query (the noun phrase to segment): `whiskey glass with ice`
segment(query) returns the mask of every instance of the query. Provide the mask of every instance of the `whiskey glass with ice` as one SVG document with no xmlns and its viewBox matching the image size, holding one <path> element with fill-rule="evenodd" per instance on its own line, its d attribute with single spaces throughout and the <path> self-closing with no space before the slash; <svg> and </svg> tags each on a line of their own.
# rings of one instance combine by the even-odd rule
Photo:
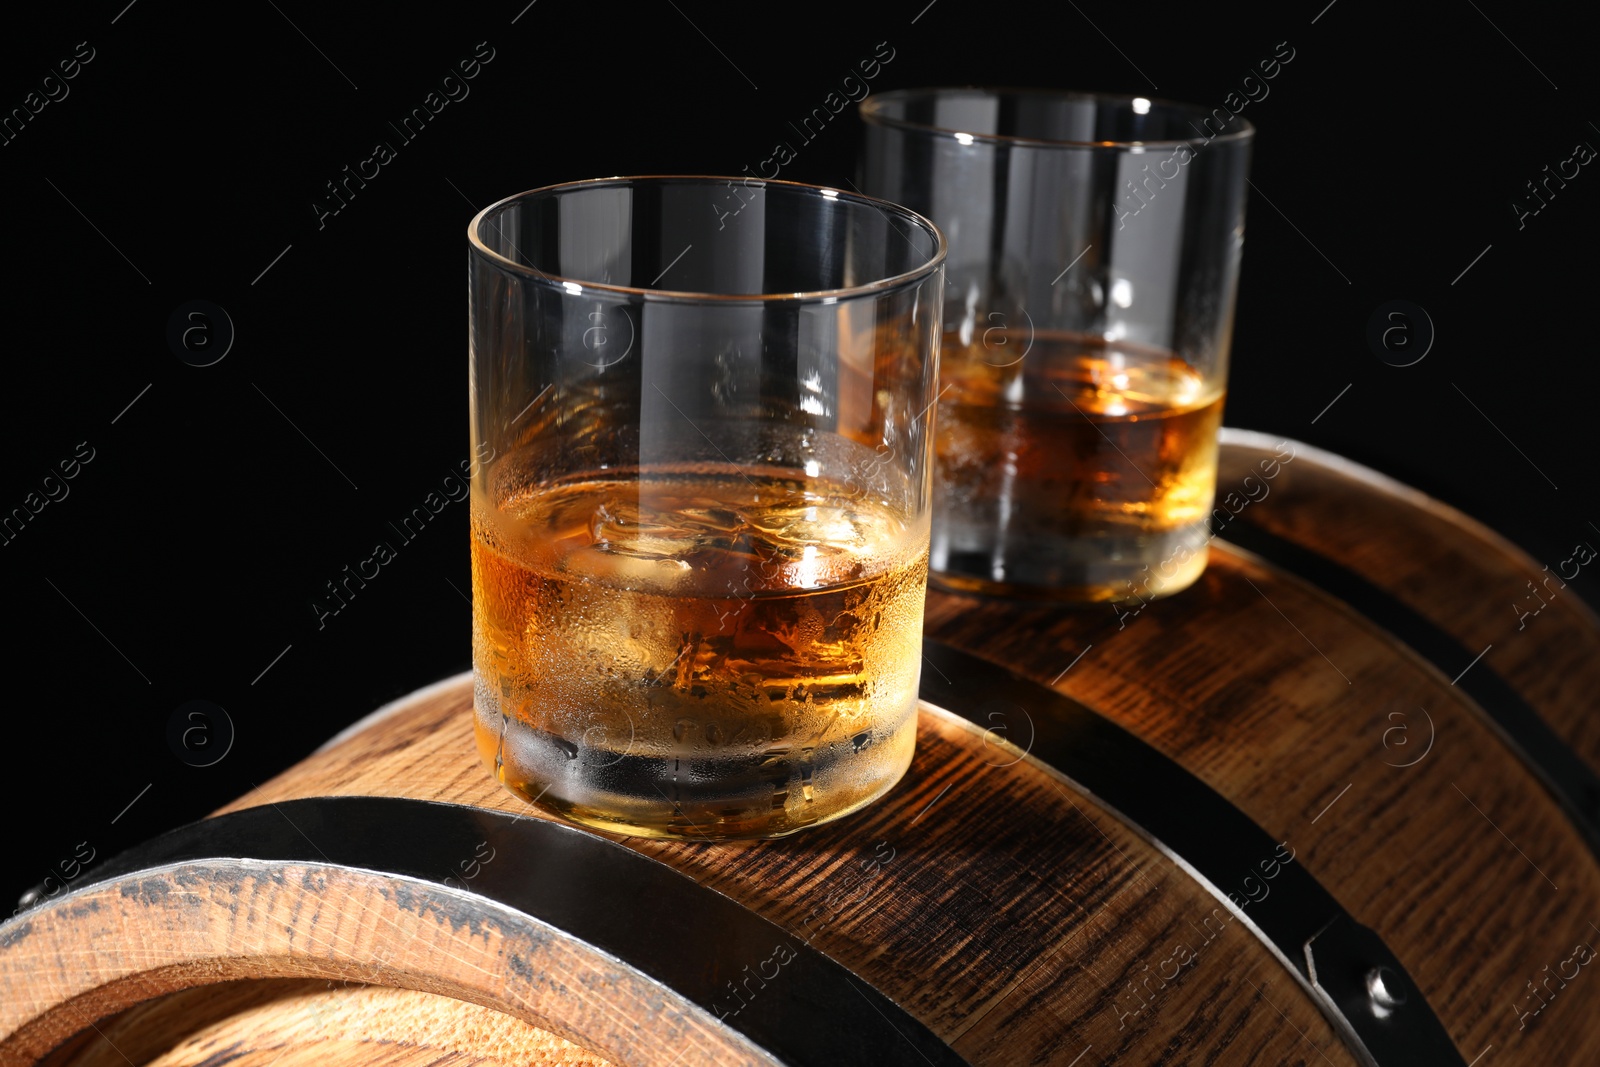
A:
<svg viewBox="0 0 1600 1067">
<path fill-rule="evenodd" d="M 930 89 L 887 92 L 865 99 L 861 187 L 932 218 L 948 239 L 931 563 L 935 583 L 963 591 L 1087 602 L 1144 600 L 1177 592 L 1196 581 L 1205 568 L 1244 219 L 1252 125 L 1232 112 L 1140 97 L 1034 90 Z"/>
<path fill-rule="evenodd" d="M 704 177 L 634 177 L 570 183 L 524 192 L 485 209 L 469 225 L 474 694 L 477 742 L 483 759 L 506 788 L 575 822 L 622 834 L 703 839 L 779 836 L 850 813 L 885 793 L 907 769 L 914 745 L 931 502 L 932 418 L 936 389 L 945 242 L 933 224 L 904 208 L 848 192 L 791 183 Z"/>
</svg>

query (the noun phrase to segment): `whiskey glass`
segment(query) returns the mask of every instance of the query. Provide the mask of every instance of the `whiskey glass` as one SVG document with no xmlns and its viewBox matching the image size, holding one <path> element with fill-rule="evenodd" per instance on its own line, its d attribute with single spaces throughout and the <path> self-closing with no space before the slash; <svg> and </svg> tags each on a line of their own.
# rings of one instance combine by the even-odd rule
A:
<svg viewBox="0 0 1600 1067">
<path fill-rule="evenodd" d="M 848 192 L 784 182 L 706 177 L 623 177 L 550 186 L 507 198 L 479 213 L 469 227 L 474 702 L 479 753 L 504 786 L 531 802 L 589 827 L 632 835 L 704 839 L 779 836 L 847 814 L 876 799 L 900 778 L 913 755 L 931 503 L 932 409 L 936 390 L 944 243 L 935 226 L 907 209 Z"/>
<path fill-rule="evenodd" d="M 1251 124 L 1231 113 L 1142 97 L 1047 91 L 950 89 L 896 91 L 870 96 L 860 107 L 866 130 L 861 189 L 919 211 L 940 226 L 949 241 L 934 484 L 933 581 L 962 591 L 1078 601 L 1140 601 L 1177 592 L 1194 582 L 1205 568 L 1244 216 Z"/>
</svg>

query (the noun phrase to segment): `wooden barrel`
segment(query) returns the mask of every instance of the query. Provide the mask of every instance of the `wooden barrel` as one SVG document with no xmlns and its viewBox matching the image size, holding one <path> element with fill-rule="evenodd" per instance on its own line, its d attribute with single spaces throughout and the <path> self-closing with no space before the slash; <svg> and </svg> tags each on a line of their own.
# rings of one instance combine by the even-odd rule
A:
<svg viewBox="0 0 1600 1067">
<path fill-rule="evenodd" d="M 0 1063 L 289 1066 L 302 1063 L 929 1064 L 1580 1064 L 1600 1059 L 1600 978 L 1588 974 L 1600 918 L 1596 841 L 1600 624 L 1557 577 L 1479 525 L 1378 475 L 1298 443 L 1226 431 L 1209 568 L 1194 588 L 1167 600 L 1083 609 L 930 592 L 917 756 L 902 783 L 866 812 L 786 839 L 734 845 L 610 838 L 553 821 L 494 783 L 473 748 L 469 677 L 451 678 L 381 710 L 217 815 L 152 841 L 84 876 L 79 886 L 0 925 Z"/>
</svg>

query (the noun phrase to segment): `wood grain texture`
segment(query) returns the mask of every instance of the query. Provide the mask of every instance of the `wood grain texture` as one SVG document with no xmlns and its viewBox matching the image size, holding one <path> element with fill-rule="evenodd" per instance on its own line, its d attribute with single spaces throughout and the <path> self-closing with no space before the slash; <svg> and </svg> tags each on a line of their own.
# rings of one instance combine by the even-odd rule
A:
<svg viewBox="0 0 1600 1067">
<path fill-rule="evenodd" d="M 1223 793 L 1274 836 L 1291 842 L 1309 869 L 1358 920 L 1378 932 L 1409 970 L 1468 1060 L 1493 1043 L 1496 1064 L 1589 1063 L 1600 1047 L 1600 983 L 1576 981 L 1525 1027 L 1513 1006 L 1579 942 L 1600 936 L 1590 925 L 1600 902 L 1600 872 L 1580 837 L 1538 781 L 1513 758 L 1448 680 L 1341 605 L 1296 580 L 1213 545 L 1208 571 L 1192 589 L 1132 614 L 1108 608 L 1086 611 L 931 594 L 928 632 L 1048 682 L 1081 654 L 1057 687 L 1126 726 Z M 1410 748 L 1397 745 L 1396 726 L 1410 732 Z M 1431 723 L 1432 748 L 1419 760 Z"/>
<path fill-rule="evenodd" d="M 621 966 L 611 957 L 483 898 L 363 870 L 322 865 L 219 859 L 164 867 L 84 889 L 31 913 L 0 942 L 0 1064 L 31 1064 L 64 1041 L 126 1009 L 172 992 L 250 978 L 312 978 L 410 989 L 492 1008 L 591 1049 L 615 1063 L 665 1066 L 679 1062 L 775 1067 L 776 1061 L 687 1002 Z"/>
<path fill-rule="evenodd" d="M 825 952 L 901 1004 L 974 1063 L 1067 1063 L 1091 1044 L 1102 1063 L 1154 1063 L 1176 1047 L 1229 1048 L 1228 1063 L 1352 1062 L 1324 1020 L 1272 956 L 1186 875 L 1096 806 L 1032 763 L 990 743 L 967 723 L 927 710 L 920 723 L 918 756 L 906 778 L 878 805 L 852 818 L 779 841 L 709 845 L 613 838 L 622 844 L 671 864 Z M 389 718 L 239 801 L 240 807 L 306 795 L 366 794 L 423 797 L 547 817 L 500 787 L 477 760 L 470 719 L 470 690 L 465 682 L 422 708 Z M 1178 956 L 1181 944 L 1195 959 L 1163 988 L 1161 962 Z M 870 878 L 861 874 L 863 863 L 892 854 Z M 1285 1016 L 1307 1037 L 1283 1030 Z"/>
<path fill-rule="evenodd" d="M 188 989 L 136 1006 L 61 1047 L 41 1063 L 41 1067 L 123 1067 L 130 1062 L 151 1067 L 335 1067 L 424 1067 L 428 1065 L 504 1067 L 610 1067 L 596 1055 L 523 1021 L 482 1006 L 419 991 L 356 983 L 285 979 L 254 979 Z"/>
<path fill-rule="evenodd" d="M 780 841 L 722 845 L 626 840 L 627 846 L 671 864 L 831 956 L 910 1010 L 975 1064 L 1069 1063 L 1092 1045 L 1095 1063 L 1218 1062 L 1249 1064 L 1351 1064 L 1353 1060 L 1312 1003 L 1262 944 L 1178 868 L 1058 779 L 945 714 L 925 710 L 912 771 L 883 802 L 853 818 Z M 74 921 L 35 912 L 37 930 L 0 953 L 0 990 L 76 945 L 95 961 L 95 974 L 46 975 L 31 984 L 29 1002 L 0 1008 L 0 1033 L 67 997 L 82 995 L 76 1018 L 59 1019 L 48 1034 L 23 1031 L 28 1050 L 44 1048 L 140 997 L 117 993 L 133 981 L 146 996 L 192 980 L 171 968 L 174 957 L 217 978 L 285 973 L 262 932 L 277 922 L 296 947 L 295 966 L 349 969 L 380 944 L 394 953 L 372 981 L 464 997 L 526 1019 L 622 1062 L 666 1062 L 652 1053 L 684 1044 L 663 1011 L 613 996 L 596 1009 L 604 982 L 590 982 L 570 1017 L 549 1001 L 530 1007 L 499 947 L 487 946 L 452 964 L 446 925 L 398 914 L 373 884 L 348 888 L 360 901 L 331 899 L 352 875 L 319 873 L 315 908 L 293 887 L 304 871 L 288 873 L 270 914 L 262 914 L 262 878 L 231 890 L 218 875 L 190 877 L 195 891 L 224 913 L 182 937 L 179 953 L 157 952 L 132 929 L 159 921 L 116 891 L 93 912 Z M 239 801 L 238 808 L 302 796 L 356 794 L 418 797 L 545 817 L 499 786 L 477 760 L 469 713 L 471 688 L 463 681 L 319 754 Z M 578 960 L 547 955 L 536 965 L 551 985 L 583 973 Z M 196 919 L 166 917 L 163 942 Z M 775 982 L 762 996 L 806 995 Z M 496 976 L 507 986 L 500 998 L 489 993 Z M 889 857 L 868 875 L 862 862 Z"/>
<path fill-rule="evenodd" d="M 1600 623 L 1557 572 L 1562 571 L 1592 589 L 1600 557 L 1585 566 L 1562 566 L 1563 560 L 1537 561 L 1468 516 L 1399 484 L 1298 443 L 1299 455 L 1271 481 L 1268 494 L 1240 514 L 1248 521 L 1334 561 L 1378 585 L 1458 640 L 1470 656 L 1488 648 L 1482 662 L 1500 674 L 1590 766 L 1600 770 L 1600 716 L 1596 711 L 1600 682 Z M 1274 453 L 1269 446 L 1236 444 L 1223 449 L 1218 490 L 1236 487 Z M 1571 541 L 1600 547 L 1600 531 L 1583 523 L 1569 530 Z M 1538 614 L 1520 617 L 1530 607 Z"/>
</svg>

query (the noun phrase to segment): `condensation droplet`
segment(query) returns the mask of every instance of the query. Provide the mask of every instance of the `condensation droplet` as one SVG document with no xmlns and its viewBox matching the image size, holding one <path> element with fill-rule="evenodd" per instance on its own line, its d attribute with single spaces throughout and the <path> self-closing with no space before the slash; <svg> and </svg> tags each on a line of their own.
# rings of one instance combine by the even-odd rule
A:
<svg viewBox="0 0 1600 1067">
<path fill-rule="evenodd" d="M 495 768 L 497 780 L 504 782 L 504 763 L 505 743 L 508 726 L 508 716 L 503 709 L 503 704 L 500 716 L 500 729 L 496 747 Z"/>
</svg>

